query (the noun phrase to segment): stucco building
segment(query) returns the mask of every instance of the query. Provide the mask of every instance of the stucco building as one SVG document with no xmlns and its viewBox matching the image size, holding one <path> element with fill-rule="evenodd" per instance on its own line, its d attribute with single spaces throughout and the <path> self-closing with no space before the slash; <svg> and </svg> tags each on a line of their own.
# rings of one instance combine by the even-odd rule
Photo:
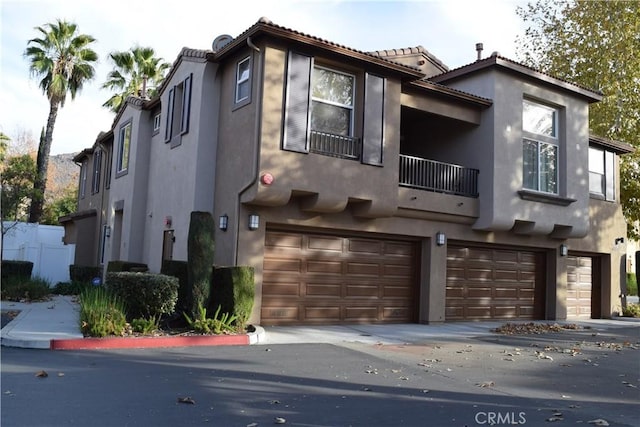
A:
<svg viewBox="0 0 640 427">
<path fill-rule="evenodd" d="M 216 233 L 215 265 L 253 265 L 256 275 L 256 301 L 251 322 L 263 324 L 317 324 L 367 322 L 433 322 L 493 319 L 556 319 L 612 316 L 620 308 L 620 284 L 624 277 L 626 225 L 619 204 L 618 157 L 632 150 L 627 144 L 588 135 L 589 105 L 602 100 L 599 92 L 550 76 L 498 55 L 483 57 L 453 71 L 422 47 L 372 52 L 363 52 L 271 23 L 263 18 L 237 37 L 219 36 L 210 50 L 183 49 L 155 99 L 129 98 L 109 129 L 75 159 L 82 166 L 78 212 L 63 219 L 68 241 L 77 243 L 76 264 L 100 265 L 112 260 L 143 262 L 158 273 L 163 259 L 186 259 L 190 212 L 209 211 L 220 223 Z"/>
</svg>

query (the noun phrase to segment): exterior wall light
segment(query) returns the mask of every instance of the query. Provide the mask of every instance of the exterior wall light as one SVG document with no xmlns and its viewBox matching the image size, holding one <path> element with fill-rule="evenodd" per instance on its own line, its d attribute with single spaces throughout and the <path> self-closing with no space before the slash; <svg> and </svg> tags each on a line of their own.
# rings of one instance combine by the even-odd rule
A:
<svg viewBox="0 0 640 427">
<path fill-rule="evenodd" d="M 561 257 L 564 257 L 568 255 L 568 249 L 567 245 L 563 244 L 561 244 L 559 248 L 559 253 Z"/>
<path fill-rule="evenodd" d="M 106 227 L 105 225 L 105 237 L 109 238 L 111 235 L 111 227 L 107 225 Z"/>
<path fill-rule="evenodd" d="M 620 238 L 616 238 L 614 244 L 620 244 L 624 243 L 624 237 L 618 237 Z"/>
<path fill-rule="evenodd" d="M 260 219 L 258 215 L 256 214 L 251 214 L 249 215 L 249 219 L 248 226 L 249 230 L 253 231 L 259 228 Z"/>
<path fill-rule="evenodd" d="M 446 241 L 446 236 L 445 234 L 441 232 L 437 232 L 436 235 L 436 242 L 437 246 L 441 246 L 445 245 Z"/>
<path fill-rule="evenodd" d="M 228 225 L 228 216 L 229 215 L 225 214 L 219 217 L 219 229 L 223 231 L 227 231 Z"/>
</svg>

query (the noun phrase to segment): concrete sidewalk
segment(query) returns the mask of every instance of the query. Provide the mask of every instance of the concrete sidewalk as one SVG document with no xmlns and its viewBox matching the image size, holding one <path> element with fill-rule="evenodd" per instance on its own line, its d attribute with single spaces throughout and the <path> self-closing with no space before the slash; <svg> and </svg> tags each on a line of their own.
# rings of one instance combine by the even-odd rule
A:
<svg viewBox="0 0 640 427">
<path fill-rule="evenodd" d="M 21 312 L 0 331 L 1 342 L 2 346 L 26 348 L 49 349 L 52 339 L 82 339 L 84 335 L 80 332 L 79 317 L 79 306 L 71 296 L 53 296 L 49 301 L 41 302 L 25 303 L 9 301 L 1 301 L 0 306 L 1 312 L 12 311 Z"/>
<path fill-rule="evenodd" d="M 249 334 L 248 344 L 331 343 L 398 344 L 421 343 L 434 340 L 463 340 L 492 334 L 491 330 L 508 322 L 504 321 L 470 322 L 458 322 L 433 325 L 412 324 L 360 325 L 306 326 L 283 326 L 257 327 L 257 332 Z M 51 300 L 45 302 L 23 303 L 8 301 L 1 301 L 1 312 L 14 311 L 21 312 L 0 331 L 2 346 L 13 347 L 45 349 L 54 348 L 52 343 L 68 340 L 77 344 L 78 348 L 91 340 L 98 341 L 103 339 L 84 338 L 80 330 L 79 319 L 79 305 L 72 296 L 53 296 Z M 604 330 L 619 327 L 628 327 L 631 322 L 640 327 L 640 319 L 595 319 L 580 321 L 558 321 L 559 324 L 573 323 L 596 330 Z M 120 338 L 128 341 L 129 348 L 139 344 L 144 347 L 167 346 L 166 340 L 140 340 L 132 345 L 133 338 Z M 181 341 L 172 345 L 182 346 L 197 345 L 197 340 L 191 343 L 183 337 Z M 199 345 L 229 345 L 225 344 L 201 343 Z M 554 321 L 538 321 L 535 323 L 554 323 Z M 100 348 L 117 348 L 113 346 L 103 346 Z"/>
</svg>

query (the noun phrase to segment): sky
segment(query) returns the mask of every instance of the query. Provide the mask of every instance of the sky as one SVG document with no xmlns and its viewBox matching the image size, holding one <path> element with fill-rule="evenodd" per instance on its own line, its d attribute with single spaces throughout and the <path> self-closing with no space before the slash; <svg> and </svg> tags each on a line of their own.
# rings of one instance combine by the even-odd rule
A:
<svg viewBox="0 0 640 427">
<path fill-rule="evenodd" d="M 110 129 L 114 116 L 103 104 L 113 93 L 101 88 L 113 66 L 108 57 L 111 52 L 128 50 L 136 45 L 153 48 L 166 62 L 173 63 L 182 48 L 210 49 L 212 41 L 219 35 L 226 34 L 236 37 L 264 17 L 279 25 L 359 50 L 368 51 L 422 46 L 452 69 L 476 61 L 475 44 L 481 42 L 484 46 L 483 57 L 495 51 L 508 58 L 515 59 L 516 36 L 524 34 L 524 25 L 516 13 L 516 6 L 525 6 L 527 2 L 519 0 L 441 0 L 381 1 L 331 0 L 314 1 L 273 0 L 151 0 L 0 0 L 1 28 L 0 59 L 0 131 L 16 141 L 20 135 L 29 134 L 37 141 L 49 114 L 48 101 L 38 86 L 39 80 L 30 75 L 24 52 L 30 39 L 39 36 L 36 27 L 62 19 L 76 23 L 80 33 L 92 35 L 98 41 L 92 45 L 99 57 L 95 78 L 86 84 L 73 101 L 68 95 L 65 105 L 59 111 L 54 131 L 51 154 L 75 153 L 92 146 L 99 133 Z"/>
</svg>

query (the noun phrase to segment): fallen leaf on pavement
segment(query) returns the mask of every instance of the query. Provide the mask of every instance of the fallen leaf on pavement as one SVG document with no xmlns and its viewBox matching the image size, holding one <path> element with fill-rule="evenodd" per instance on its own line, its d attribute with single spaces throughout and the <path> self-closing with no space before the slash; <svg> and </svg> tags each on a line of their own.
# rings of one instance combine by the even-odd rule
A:
<svg viewBox="0 0 640 427">
<path fill-rule="evenodd" d="M 247 427 L 257 427 L 258 425 L 258 423 L 254 423 L 256 422 L 252 423 L 251 423 L 246 426 Z"/>
<path fill-rule="evenodd" d="M 48 377 L 48 373 L 45 371 L 43 370 L 36 372 L 35 376 L 40 378 L 44 378 Z"/>
<path fill-rule="evenodd" d="M 281 417 L 275 417 L 274 422 L 276 424 L 282 424 L 286 423 L 286 419 Z"/>
<path fill-rule="evenodd" d="M 592 424 L 598 426 L 605 426 L 605 427 L 610 425 L 606 420 L 602 419 L 596 419 L 588 421 L 588 424 Z"/>
<path fill-rule="evenodd" d="M 553 416 L 551 417 L 546 419 L 546 421 L 551 422 L 559 421 L 563 421 L 564 419 L 563 417 L 559 416 Z"/>
<path fill-rule="evenodd" d="M 62 377 L 66 375 L 62 372 L 58 372 L 57 375 L 58 377 Z"/>
<path fill-rule="evenodd" d="M 280 401 L 278 400 L 270 400 L 269 403 L 272 404 L 280 404 Z"/>
<path fill-rule="evenodd" d="M 492 381 L 486 381 L 482 383 L 477 383 L 476 385 L 483 388 L 490 387 L 492 387 L 496 384 Z"/>
<path fill-rule="evenodd" d="M 195 400 L 190 397 L 180 397 L 177 399 L 178 403 L 190 404 L 194 404 L 196 403 Z"/>
</svg>

